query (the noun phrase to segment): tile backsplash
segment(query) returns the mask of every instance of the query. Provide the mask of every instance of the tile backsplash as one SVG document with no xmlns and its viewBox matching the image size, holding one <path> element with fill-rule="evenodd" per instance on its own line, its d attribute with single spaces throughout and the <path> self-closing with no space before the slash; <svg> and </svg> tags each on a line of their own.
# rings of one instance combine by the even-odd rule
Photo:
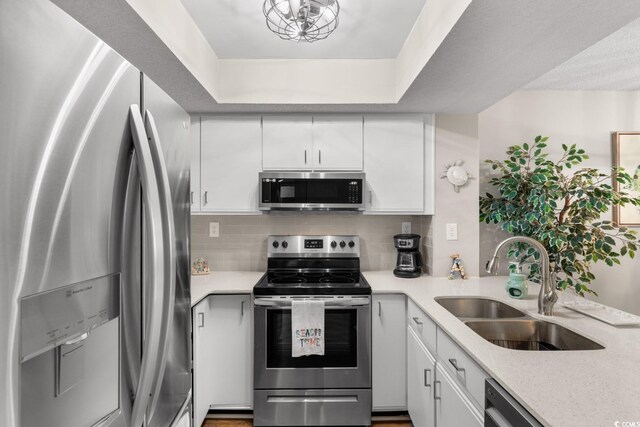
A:
<svg viewBox="0 0 640 427">
<path fill-rule="evenodd" d="M 268 235 L 287 234 L 316 234 L 320 235 L 337 234 L 355 234 L 361 237 L 361 270 L 393 270 L 396 260 L 396 250 L 393 243 L 393 235 L 401 233 L 401 222 L 412 222 L 412 232 L 422 235 L 422 253 L 426 265 L 425 272 L 430 273 L 431 269 L 432 236 L 430 216 L 387 216 L 352 214 L 301 214 L 287 213 L 281 214 L 217 216 L 201 215 L 191 215 L 191 256 L 193 261 L 199 257 L 204 257 L 212 270 L 261 271 L 266 270 L 266 240 Z M 209 237 L 209 222 L 219 222 L 219 237 Z"/>
</svg>

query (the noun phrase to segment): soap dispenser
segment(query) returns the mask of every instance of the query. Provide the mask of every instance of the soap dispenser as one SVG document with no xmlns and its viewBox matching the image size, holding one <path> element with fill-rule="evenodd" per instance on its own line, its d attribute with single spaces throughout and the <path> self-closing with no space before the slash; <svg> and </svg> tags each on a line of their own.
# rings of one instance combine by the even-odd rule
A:
<svg viewBox="0 0 640 427">
<path fill-rule="evenodd" d="M 522 267 L 520 263 L 516 262 L 511 263 L 515 267 L 510 268 L 510 272 L 509 279 L 506 284 L 505 288 L 508 294 L 512 298 L 519 299 L 523 299 L 527 297 L 528 293 L 527 275 L 522 273 Z"/>
</svg>

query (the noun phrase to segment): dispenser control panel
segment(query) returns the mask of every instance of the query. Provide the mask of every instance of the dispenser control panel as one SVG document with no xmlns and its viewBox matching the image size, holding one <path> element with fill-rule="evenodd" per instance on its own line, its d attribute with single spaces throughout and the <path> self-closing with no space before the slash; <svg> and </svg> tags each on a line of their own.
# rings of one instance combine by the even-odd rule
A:
<svg viewBox="0 0 640 427">
<path fill-rule="evenodd" d="M 74 284 L 22 298 L 20 303 L 21 329 L 20 361 L 24 362 L 38 355 L 58 346 L 77 342 L 94 329 L 119 315 L 119 300 L 120 274 L 114 274 Z"/>
</svg>

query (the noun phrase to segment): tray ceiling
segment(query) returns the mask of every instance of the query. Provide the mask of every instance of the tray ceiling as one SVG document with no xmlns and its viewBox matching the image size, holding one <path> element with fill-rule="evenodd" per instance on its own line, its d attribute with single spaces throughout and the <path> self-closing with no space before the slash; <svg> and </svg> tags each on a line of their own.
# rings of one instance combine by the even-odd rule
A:
<svg viewBox="0 0 640 427">
<path fill-rule="evenodd" d="M 381 0 L 340 0 L 339 26 L 327 39 L 309 44 L 282 40 L 267 28 L 262 10 L 263 0 L 181 0 L 183 4 L 219 58 L 224 59 L 379 59 L 396 58 L 426 1 L 424 0 L 403 0 L 399 1 Z"/>
</svg>

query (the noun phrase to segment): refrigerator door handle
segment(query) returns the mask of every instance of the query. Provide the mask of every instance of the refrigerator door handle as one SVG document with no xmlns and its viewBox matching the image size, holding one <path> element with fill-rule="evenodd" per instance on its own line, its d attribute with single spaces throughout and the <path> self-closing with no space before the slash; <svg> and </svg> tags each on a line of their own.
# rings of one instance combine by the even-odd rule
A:
<svg viewBox="0 0 640 427">
<path fill-rule="evenodd" d="M 162 226 L 164 238 L 164 244 L 162 250 L 164 259 L 165 277 L 162 283 L 163 299 L 162 319 L 159 352 L 159 359 L 154 377 L 151 395 L 151 400 L 148 410 L 148 414 L 153 414 L 159 397 L 167 361 L 168 344 L 170 340 L 170 334 L 173 323 L 175 304 L 176 270 L 177 256 L 175 242 L 175 225 L 172 200 L 168 173 L 156 125 L 152 113 L 146 109 L 145 116 L 145 127 L 148 138 L 158 186 L 162 208 Z"/>
<path fill-rule="evenodd" d="M 142 189 L 143 201 L 146 207 L 144 211 L 149 255 L 149 267 L 144 275 L 149 301 L 148 310 L 144 327 L 145 337 L 143 346 L 139 380 L 136 389 L 136 393 L 131 416 L 131 427 L 139 427 L 143 423 L 158 364 L 160 349 L 163 300 L 164 293 L 153 284 L 165 282 L 165 276 L 164 255 L 161 249 L 165 246 L 163 241 L 162 212 L 162 205 L 152 156 L 139 107 L 134 104 L 130 106 L 129 117 Z"/>
</svg>

